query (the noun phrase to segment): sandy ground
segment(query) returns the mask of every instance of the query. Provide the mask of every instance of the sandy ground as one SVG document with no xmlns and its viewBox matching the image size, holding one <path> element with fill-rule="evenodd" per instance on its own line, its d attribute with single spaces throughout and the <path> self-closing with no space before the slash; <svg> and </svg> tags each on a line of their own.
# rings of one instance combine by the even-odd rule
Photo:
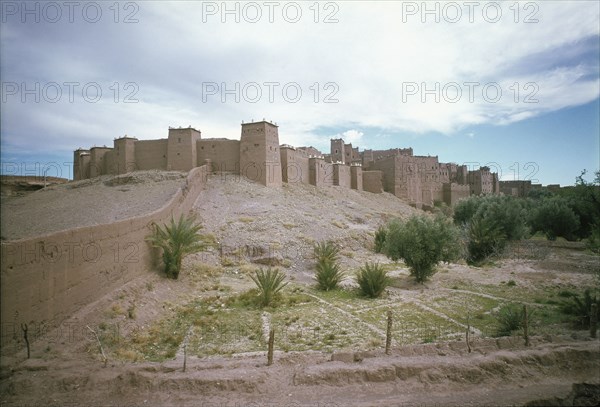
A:
<svg viewBox="0 0 600 407">
<path fill-rule="evenodd" d="M 221 246 L 186 257 L 184 270 L 178 281 L 166 279 L 157 271 L 151 271 L 83 308 L 62 324 L 60 329 L 49 332 L 32 342 L 32 358 L 27 360 L 21 343 L 3 341 L 0 375 L 0 405 L 111 405 L 278 406 L 473 405 L 522 405 L 529 401 L 567 397 L 573 383 L 589 382 L 600 383 L 600 342 L 587 339 L 587 332 L 573 332 L 570 336 L 550 335 L 534 338 L 530 348 L 525 348 L 520 340 L 504 341 L 476 339 L 472 353 L 468 353 L 463 342 L 444 343 L 395 347 L 389 357 L 380 350 L 359 356 L 357 362 L 331 362 L 331 354 L 319 352 L 289 353 L 276 352 L 274 365 L 267 368 L 265 353 L 235 354 L 230 357 L 187 358 L 187 372 L 182 372 L 183 354 L 162 363 L 120 361 L 111 357 L 105 367 L 99 358 L 94 338 L 87 329 L 104 321 L 106 310 L 117 301 L 136 304 L 138 310 L 134 325 L 144 327 L 168 313 L 169 306 L 186 303 L 199 295 L 192 270 L 196 263 L 220 265 L 226 258 L 234 263 L 228 269 L 235 270 L 237 261 L 267 260 L 285 263 L 283 269 L 293 281 L 303 284 L 313 284 L 310 254 L 313 241 L 332 239 L 342 246 L 342 265 L 353 269 L 369 260 L 387 260 L 370 252 L 373 230 L 392 216 L 405 217 L 416 211 L 389 194 L 376 195 L 333 187 L 320 189 L 299 185 L 287 185 L 279 189 L 270 189 L 230 175 L 211 177 L 206 188 L 196 201 L 195 210 L 204 224 L 204 232 L 213 234 Z M 474 284 L 499 284 L 511 277 L 520 286 L 560 285 L 587 286 L 594 283 L 593 271 L 598 267 L 597 258 L 563 244 L 540 243 L 520 251 L 492 267 L 475 270 L 464 265 L 447 265 L 424 287 L 411 283 L 392 289 L 393 294 L 407 300 L 464 281 Z M 220 280 L 238 292 L 247 289 L 248 285 L 226 273 Z M 143 182 L 126 187 L 139 187 L 141 196 L 148 196 L 156 185 Z M 83 192 L 71 195 L 70 201 L 98 193 L 80 188 Z M 117 206 L 105 210 L 99 217 L 123 214 Z M 35 211 L 42 200 L 33 200 L 22 211 Z M 121 192 L 103 184 L 98 188 L 112 191 L 111 200 Z M 120 333 L 128 335 L 127 319 L 123 317 Z"/>
</svg>

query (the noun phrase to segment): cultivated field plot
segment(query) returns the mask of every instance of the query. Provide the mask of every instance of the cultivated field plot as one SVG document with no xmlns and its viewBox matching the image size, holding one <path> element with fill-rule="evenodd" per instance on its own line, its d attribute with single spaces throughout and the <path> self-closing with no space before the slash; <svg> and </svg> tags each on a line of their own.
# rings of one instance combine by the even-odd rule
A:
<svg viewBox="0 0 600 407">
<path fill-rule="evenodd" d="M 247 273 L 240 273 L 234 280 L 235 267 L 219 267 L 209 273 L 207 267 L 203 267 L 205 277 L 194 275 L 193 282 L 199 293 L 194 300 L 178 306 L 171 306 L 168 315 L 115 340 L 105 338 L 109 348 L 118 359 L 160 361 L 172 359 L 182 354 L 184 346 L 188 356 L 204 357 L 265 352 L 269 329 L 275 330 L 275 349 L 282 351 L 312 351 L 367 350 L 379 349 L 384 346 L 388 310 L 393 314 L 393 344 L 398 345 L 464 340 L 467 323 L 476 337 L 496 336 L 498 322 L 496 316 L 500 308 L 509 304 L 520 306 L 527 304 L 530 315 L 530 334 L 568 332 L 570 328 L 559 308 L 560 301 L 573 292 L 561 288 L 557 285 L 534 287 L 516 275 L 510 275 L 512 283 L 500 282 L 496 284 L 464 282 L 461 274 L 466 270 L 475 276 L 478 271 L 462 265 L 461 273 L 455 270 L 433 276 L 433 280 L 440 279 L 427 287 L 414 286 L 410 289 L 390 288 L 382 298 L 372 299 L 361 297 L 355 288 L 348 288 L 324 292 L 310 286 L 294 283 L 287 286 L 274 306 L 262 308 L 251 300 L 257 295 Z M 396 279 L 405 286 L 410 286 L 410 276 L 402 275 Z"/>
</svg>

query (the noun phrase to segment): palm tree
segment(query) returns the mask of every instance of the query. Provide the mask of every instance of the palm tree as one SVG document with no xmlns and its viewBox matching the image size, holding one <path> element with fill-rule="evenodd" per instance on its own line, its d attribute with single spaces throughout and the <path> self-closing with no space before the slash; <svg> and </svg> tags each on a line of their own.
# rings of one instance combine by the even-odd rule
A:
<svg viewBox="0 0 600 407">
<path fill-rule="evenodd" d="M 182 214 L 177 222 L 171 217 L 170 225 L 164 224 L 162 227 L 153 222 L 154 231 L 145 239 L 154 247 L 163 249 L 163 260 L 165 267 L 165 273 L 169 278 L 177 279 L 181 268 L 182 259 L 185 255 L 199 251 L 205 246 L 202 243 L 202 236 L 196 233 L 203 227 L 196 223 L 196 218 L 193 214 L 186 217 Z"/>
</svg>

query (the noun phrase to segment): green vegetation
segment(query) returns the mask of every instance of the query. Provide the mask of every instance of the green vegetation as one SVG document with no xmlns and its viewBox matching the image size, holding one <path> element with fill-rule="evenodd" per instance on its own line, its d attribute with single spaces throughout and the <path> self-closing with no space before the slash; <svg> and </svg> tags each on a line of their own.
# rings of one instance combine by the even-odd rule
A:
<svg viewBox="0 0 600 407">
<path fill-rule="evenodd" d="M 340 269 L 339 265 L 329 260 L 322 260 L 317 263 L 316 268 L 316 272 L 315 277 L 317 281 L 318 288 L 325 291 L 336 289 L 341 281 L 344 279 L 344 273 Z"/>
<path fill-rule="evenodd" d="M 261 268 L 255 272 L 255 274 L 250 276 L 258 288 L 258 292 L 260 299 L 260 304 L 263 306 L 269 306 L 278 294 L 289 282 L 284 282 L 286 274 L 276 269 L 267 268 L 266 271 Z"/>
<path fill-rule="evenodd" d="M 563 237 L 568 240 L 575 240 L 575 233 L 579 228 L 579 219 L 575 212 L 570 208 L 566 199 L 559 197 L 552 197 L 541 202 L 531 212 L 529 221 L 533 232 L 539 231 L 544 233 L 549 240 L 556 240 L 557 237 Z"/>
<path fill-rule="evenodd" d="M 429 216 L 414 216 L 405 222 L 394 220 L 389 224 L 384 249 L 384 253 L 393 260 L 403 259 L 406 264 L 410 269 L 411 275 L 415 277 L 416 281 L 422 283 L 434 274 L 436 265 L 441 261 L 449 262 L 459 259 L 461 252 L 460 238 L 458 229 L 446 218 L 441 215 L 432 220 Z"/>
<path fill-rule="evenodd" d="M 571 293 L 565 295 L 568 299 L 561 304 L 561 311 L 571 317 L 575 327 L 585 329 L 590 328 L 591 307 L 593 303 L 598 304 L 598 320 L 600 320 L 600 305 L 597 296 L 592 294 L 590 289 L 586 289 L 582 296 Z"/>
<path fill-rule="evenodd" d="M 467 247 L 468 251 L 467 260 L 470 264 L 479 264 L 492 255 L 500 254 L 508 241 L 522 239 L 530 233 L 527 224 L 527 217 L 529 205 L 527 201 L 510 196 L 488 195 L 486 196 L 473 196 L 459 202 L 454 209 L 454 222 L 467 230 Z"/>
<path fill-rule="evenodd" d="M 379 226 L 379 227 L 375 233 L 374 247 L 374 251 L 377 253 L 383 253 L 383 252 L 385 245 L 387 230 L 384 226 Z"/>
<path fill-rule="evenodd" d="M 361 293 L 366 296 L 372 298 L 377 298 L 381 296 L 387 286 L 389 285 L 390 281 L 386 270 L 377 263 L 371 263 L 367 262 L 364 266 L 360 268 L 359 272 L 357 273 L 356 280 L 359 286 Z"/>
<path fill-rule="evenodd" d="M 336 262 L 339 257 L 340 248 L 334 242 L 330 241 L 324 242 L 317 242 L 313 247 L 314 256 L 317 262 L 322 261 L 327 261 Z"/>
<path fill-rule="evenodd" d="M 202 250 L 205 246 L 202 236 L 197 233 L 203 227 L 196 223 L 196 218 L 192 215 L 186 217 L 182 214 L 177 222 L 172 218 L 170 224 L 161 226 L 153 223 L 153 233 L 145 239 L 154 247 L 160 248 L 163 252 L 162 256 L 166 275 L 170 278 L 177 279 L 180 273 L 182 260 L 185 255 Z"/>
<path fill-rule="evenodd" d="M 524 312 L 522 306 L 515 304 L 508 304 L 501 307 L 495 315 L 498 325 L 496 333 L 496 336 L 510 336 L 515 331 L 522 328 L 524 324 Z"/>
<path fill-rule="evenodd" d="M 325 291 L 336 289 L 346 275 L 342 272 L 338 263 L 337 263 L 340 250 L 339 246 L 330 241 L 326 242 L 318 242 L 313 247 L 314 256 L 317 261 L 315 277 L 319 289 Z"/>
</svg>

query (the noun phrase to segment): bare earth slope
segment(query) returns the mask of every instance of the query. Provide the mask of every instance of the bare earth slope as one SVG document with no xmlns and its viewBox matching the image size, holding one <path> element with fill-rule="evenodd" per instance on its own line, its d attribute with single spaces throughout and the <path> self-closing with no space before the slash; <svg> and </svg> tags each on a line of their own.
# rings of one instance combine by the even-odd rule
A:
<svg viewBox="0 0 600 407">
<path fill-rule="evenodd" d="M 241 406 L 245 405 L 272 406 L 504 405 L 521 405 L 536 400 L 556 401 L 567 396 L 573 383 L 589 382 L 599 385 L 600 344 L 588 339 L 585 331 L 562 336 L 551 332 L 532 338 L 532 347 L 524 348 L 522 338 L 475 338 L 472 353 L 468 353 L 462 337 L 455 341 L 401 346 L 397 341 L 390 356 L 384 355 L 380 344 L 365 353 L 344 349 L 350 361 L 331 361 L 331 351 L 287 352 L 276 350 L 274 366 L 266 366 L 265 352 L 244 353 L 234 350 L 232 354 L 203 357 L 188 353 L 186 372 L 182 371 L 184 355 L 181 343 L 175 355 L 161 362 L 146 361 L 127 351 L 143 334 L 160 329 L 155 322 L 177 318 L 178 308 L 195 300 L 231 296 L 253 287 L 243 268 L 255 263 L 279 264 L 294 284 L 312 292 L 312 243 L 330 238 L 342 246 L 341 264 L 345 270 L 354 270 L 368 260 L 390 261 L 371 251 L 373 230 L 392 216 L 406 217 L 417 211 L 389 194 L 376 195 L 333 187 L 318 189 L 311 186 L 286 185 L 278 189 L 264 187 L 235 176 L 212 175 L 194 207 L 204 226 L 203 232 L 213 235 L 219 246 L 187 257 L 179 281 L 166 279 L 156 269 L 83 308 L 52 332 L 30 330 L 31 359 L 27 360 L 20 331 L 2 333 L 2 357 L 0 367 L 0 398 L 2 406 L 39 405 Z M 406 306 L 406 302 L 427 304 L 443 314 L 448 299 L 461 296 L 499 302 L 509 291 L 502 291 L 507 279 L 515 280 L 513 295 L 522 301 L 521 293 L 592 285 L 596 259 L 582 252 L 544 246 L 481 270 L 462 265 L 445 265 L 426 286 L 414 285 L 403 265 L 391 265 L 397 283 L 380 302 L 363 302 L 353 316 L 391 305 Z M 102 336 L 108 363 L 102 363 L 97 340 L 88 327 L 98 331 L 117 329 L 114 337 Z M 159 184 L 136 183 L 136 196 L 150 197 L 154 188 L 163 192 L 165 203 L 169 196 Z M 117 212 L 124 216 L 146 207 L 130 205 L 130 212 Z M 351 297 L 346 304 L 355 304 L 358 300 Z M 63 211 L 74 210 L 64 203 Z M 209 267 L 210 273 L 199 272 Z"/>
</svg>

